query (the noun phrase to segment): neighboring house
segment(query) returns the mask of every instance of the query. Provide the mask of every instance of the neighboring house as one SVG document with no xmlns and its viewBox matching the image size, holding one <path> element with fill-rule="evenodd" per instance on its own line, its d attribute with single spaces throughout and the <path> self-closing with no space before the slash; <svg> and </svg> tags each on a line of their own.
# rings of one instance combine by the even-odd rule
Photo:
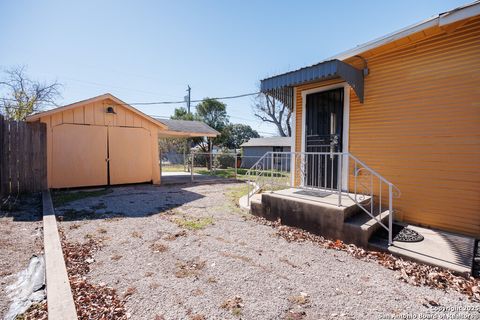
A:
<svg viewBox="0 0 480 320">
<path fill-rule="evenodd" d="M 401 190 L 401 197 L 394 201 L 395 219 L 429 227 L 480 237 L 480 3 L 476 2 L 439 15 L 349 50 L 317 64 L 261 80 L 261 91 L 284 102 L 294 110 L 294 125 L 293 147 L 295 152 L 322 152 L 324 146 L 335 146 L 336 150 L 353 155 Z M 337 170 L 331 169 L 337 179 L 341 175 L 342 189 L 353 192 L 354 175 L 360 175 L 359 169 L 352 168 L 352 157 L 348 156 Z M 316 170 L 296 170 L 295 185 L 307 184 L 318 174 Z M 300 160 L 291 163 L 299 168 L 303 165 Z"/>
<path fill-rule="evenodd" d="M 248 141 L 242 144 L 241 147 L 243 151 L 241 166 L 243 168 L 251 168 L 265 153 L 270 152 L 291 152 L 292 138 L 290 137 L 269 137 L 267 138 L 252 138 Z M 278 156 L 275 160 L 275 165 L 279 170 L 282 165 L 281 161 L 282 157 Z M 283 161 L 283 170 L 290 170 L 290 161 Z M 283 158 L 286 160 L 286 157 Z"/>
<path fill-rule="evenodd" d="M 29 116 L 26 121 L 31 122 L 39 121 L 47 125 L 47 179 L 49 188 L 63 188 L 147 182 L 160 183 L 160 171 L 158 141 L 159 137 L 188 137 L 203 136 L 214 137 L 219 133 L 204 124 L 196 123 L 186 124 L 182 121 L 178 122 L 158 120 L 143 113 L 110 94 L 106 94 Z"/>
</svg>

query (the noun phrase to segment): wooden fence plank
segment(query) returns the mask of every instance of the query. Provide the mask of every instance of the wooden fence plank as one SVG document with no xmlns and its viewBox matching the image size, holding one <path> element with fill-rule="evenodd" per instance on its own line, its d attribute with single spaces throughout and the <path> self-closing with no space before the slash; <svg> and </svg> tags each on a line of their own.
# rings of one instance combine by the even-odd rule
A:
<svg viewBox="0 0 480 320">
<path fill-rule="evenodd" d="M 9 194 L 10 189 L 9 188 L 9 182 L 10 178 L 9 171 L 9 160 L 10 156 L 9 147 L 9 122 L 8 122 L 4 120 L 3 127 L 3 138 L 1 142 L 3 146 L 2 163 L 3 172 L 2 179 L 3 179 L 0 183 L 1 183 L 3 192 L 4 192 L 4 196 Z"/>
<path fill-rule="evenodd" d="M 6 194 L 6 190 L 4 190 L 3 180 L 5 175 L 4 170 L 5 165 L 4 162 L 4 155 L 5 153 L 3 141 L 4 131 L 4 118 L 1 114 L 0 117 L 0 199 Z"/>
<path fill-rule="evenodd" d="M 46 125 L 42 123 L 30 123 L 7 120 L 0 116 L 0 196 L 4 197 L 9 194 L 15 196 L 19 193 L 26 192 L 33 192 L 42 191 L 47 189 L 46 154 Z"/>
</svg>

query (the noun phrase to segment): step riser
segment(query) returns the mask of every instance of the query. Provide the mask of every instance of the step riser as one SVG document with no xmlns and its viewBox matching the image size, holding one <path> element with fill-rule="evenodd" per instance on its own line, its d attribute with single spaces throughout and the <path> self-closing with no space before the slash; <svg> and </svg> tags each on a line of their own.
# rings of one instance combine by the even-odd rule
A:
<svg viewBox="0 0 480 320">
<path fill-rule="evenodd" d="M 355 204 L 347 208 L 333 205 L 325 205 L 315 204 L 310 202 L 292 198 L 279 197 L 274 194 L 264 193 L 261 198 L 261 202 L 257 201 L 251 203 L 251 213 L 269 220 L 274 221 L 280 219 L 282 224 L 300 228 L 315 234 L 334 239 L 340 239 L 347 243 L 353 243 L 360 246 L 368 247 L 368 241 L 372 234 L 381 226 L 377 223 L 362 229 L 361 225 L 352 225 L 344 221 L 351 217 L 360 214 L 367 214 Z M 383 219 L 388 220 L 388 216 Z"/>
</svg>

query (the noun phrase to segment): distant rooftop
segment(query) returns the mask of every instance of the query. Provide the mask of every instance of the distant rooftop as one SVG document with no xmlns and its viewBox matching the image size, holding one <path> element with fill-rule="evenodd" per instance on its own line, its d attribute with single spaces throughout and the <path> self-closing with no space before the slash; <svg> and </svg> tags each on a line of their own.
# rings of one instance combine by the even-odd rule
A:
<svg viewBox="0 0 480 320">
<path fill-rule="evenodd" d="M 242 144 L 241 147 L 250 147 L 269 146 L 290 147 L 292 144 L 292 137 L 269 137 L 265 138 L 252 138 L 248 141 Z"/>
<path fill-rule="evenodd" d="M 220 134 L 220 133 L 203 122 L 199 121 L 181 120 L 165 119 L 161 119 L 157 118 L 155 119 L 167 126 L 169 131 L 183 133 L 190 133 L 198 135 L 204 134 L 206 136 L 216 136 Z"/>
</svg>

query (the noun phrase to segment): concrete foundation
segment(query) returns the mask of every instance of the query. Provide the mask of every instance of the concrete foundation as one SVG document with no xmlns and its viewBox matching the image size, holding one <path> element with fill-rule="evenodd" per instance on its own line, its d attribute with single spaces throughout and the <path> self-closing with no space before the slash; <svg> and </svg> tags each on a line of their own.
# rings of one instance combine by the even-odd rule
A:
<svg viewBox="0 0 480 320">
<path fill-rule="evenodd" d="M 275 220 L 280 219 L 283 224 L 304 229 L 312 233 L 335 239 L 340 239 L 346 242 L 353 243 L 362 246 L 367 246 L 370 235 L 381 226 L 376 221 L 365 213 L 344 193 L 340 200 L 337 194 L 328 193 L 319 191 L 310 191 L 301 189 L 291 188 L 278 191 L 261 193 L 261 198 L 253 198 L 251 202 L 251 210 L 252 214 L 263 217 L 269 220 Z M 388 218 L 388 214 L 383 213 L 382 219 Z M 368 201 L 370 197 L 366 197 L 364 201 Z"/>
</svg>

